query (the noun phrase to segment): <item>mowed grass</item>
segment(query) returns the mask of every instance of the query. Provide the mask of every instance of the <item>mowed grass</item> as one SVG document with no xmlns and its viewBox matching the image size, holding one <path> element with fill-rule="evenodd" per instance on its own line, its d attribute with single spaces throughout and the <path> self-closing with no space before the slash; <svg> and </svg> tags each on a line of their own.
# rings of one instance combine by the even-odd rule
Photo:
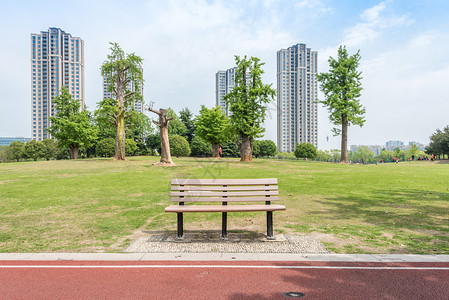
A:
<svg viewBox="0 0 449 300">
<path fill-rule="evenodd" d="M 374 165 L 343 165 L 327 163 L 279 160 L 256 160 L 251 163 L 243 163 L 236 159 L 219 159 L 175 158 L 176 167 L 153 167 L 158 157 L 135 157 L 123 162 L 115 162 L 109 159 L 94 159 L 70 161 L 48 161 L 0 164 L 0 252 L 121 252 L 131 241 L 135 230 L 176 231 L 176 214 L 164 213 L 164 208 L 169 205 L 170 178 L 278 178 L 281 202 L 288 210 L 274 213 L 274 231 L 286 234 L 308 234 L 321 241 L 332 251 L 340 253 L 408 253 L 449 254 L 449 164 L 434 162 L 420 162 Z M 266 226 L 264 212 L 228 214 L 228 230 L 238 230 L 264 232 Z M 185 214 L 185 230 L 221 229 L 221 217 L 219 213 Z"/>
</svg>

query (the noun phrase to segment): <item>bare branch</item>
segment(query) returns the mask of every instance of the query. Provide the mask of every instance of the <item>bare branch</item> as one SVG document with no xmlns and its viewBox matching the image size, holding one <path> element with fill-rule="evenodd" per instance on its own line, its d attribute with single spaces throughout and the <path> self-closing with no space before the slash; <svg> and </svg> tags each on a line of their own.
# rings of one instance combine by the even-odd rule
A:
<svg viewBox="0 0 449 300">
<path fill-rule="evenodd" d="M 158 122 L 154 120 L 152 120 L 153 123 L 159 127 L 161 127 L 161 124 Z"/>
<path fill-rule="evenodd" d="M 153 107 L 149 107 L 148 110 L 159 115 L 161 115 L 161 112 L 152 108 Z"/>
</svg>

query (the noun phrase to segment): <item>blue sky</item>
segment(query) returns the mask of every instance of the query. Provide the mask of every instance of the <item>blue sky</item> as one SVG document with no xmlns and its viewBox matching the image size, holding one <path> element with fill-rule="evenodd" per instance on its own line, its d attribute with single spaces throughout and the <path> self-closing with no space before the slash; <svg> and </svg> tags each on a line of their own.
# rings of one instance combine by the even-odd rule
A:
<svg viewBox="0 0 449 300">
<path fill-rule="evenodd" d="M 101 96 L 101 79 L 99 69 L 107 54 L 110 41 L 118 42 L 126 52 L 134 52 L 144 59 L 145 100 L 155 102 L 155 107 L 171 107 L 177 111 L 187 106 L 196 114 L 202 104 L 210 107 L 215 105 L 215 72 L 234 66 L 234 54 L 256 56 L 265 62 L 264 82 L 276 85 L 276 51 L 301 42 L 318 52 L 320 73 L 328 70 L 327 58 L 336 54 L 339 45 L 345 44 L 351 54 L 360 49 L 363 90 L 361 101 L 367 110 L 365 127 L 350 127 L 349 144 L 384 144 L 389 140 L 416 141 L 428 144 L 428 138 L 435 130 L 449 124 L 449 1 L 433 0 L 339 1 L 335 0 L 261 1 L 203 1 L 199 0 L 178 1 L 10 1 L 3 3 L 0 15 L 0 31 L 2 40 L 0 44 L 0 136 L 30 136 L 30 35 L 56 26 L 85 41 L 85 100 L 90 110 L 94 109 Z M 319 149 L 339 148 L 340 138 L 332 136 L 326 109 L 319 107 Z M 266 123 L 266 138 L 276 140 L 276 106 L 274 101 L 269 107 Z"/>
</svg>

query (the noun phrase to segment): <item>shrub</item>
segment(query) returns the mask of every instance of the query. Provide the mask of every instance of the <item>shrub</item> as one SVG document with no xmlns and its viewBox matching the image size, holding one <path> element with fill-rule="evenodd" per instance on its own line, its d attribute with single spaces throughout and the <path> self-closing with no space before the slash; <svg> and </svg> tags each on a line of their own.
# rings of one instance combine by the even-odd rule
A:
<svg viewBox="0 0 449 300">
<path fill-rule="evenodd" d="M 200 157 L 207 157 L 211 156 L 212 152 L 211 144 L 206 142 L 201 138 L 198 136 L 194 136 L 190 144 L 191 152 L 191 156 Z"/>
<path fill-rule="evenodd" d="M 297 158 L 301 158 L 314 159 L 318 154 L 316 149 L 312 144 L 308 143 L 300 143 L 302 144 L 297 144 L 295 148 L 294 154 Z"/>
<path fill-rule="evenodd" d="M 137 144 L 134 140 L 130 139 L 125 139 L 125 154 L 131 156 L 135 153 L 138 147 L 137 148 Z"/>
<path fill-rule="evenodd" d="M 106 138 L 99 141 L 96 147 L 96 155 L 100 157 L 110 157 L 114 156 L 115 152 L 115 139 L 113 138 Z M 126 148 L 126 143 L 125 146 Z"/>
<path fill-rule="evenodd" d="M 189 156 L 191 152 L 191 150 L 188 142 L 184 137 L 176 135 L 174 135 L 169 137 L 170 151 L 171 155 L 174 156 L 178 157 L 183 156 Z"/>
</svg>

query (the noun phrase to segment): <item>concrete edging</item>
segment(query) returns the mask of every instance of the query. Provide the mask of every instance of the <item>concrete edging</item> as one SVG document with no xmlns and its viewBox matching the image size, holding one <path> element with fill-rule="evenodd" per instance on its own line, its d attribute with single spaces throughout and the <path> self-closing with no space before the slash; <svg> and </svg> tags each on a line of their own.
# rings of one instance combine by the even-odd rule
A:
<svg viewBox="0 0 449 300">
<path fill-rule="evenodd" d="M 303 254 L 281 253 L 0 253 L 0 261 L 307 261 L 346 262 L 449 262 L 449 255 L 418 255 L 410 254 L 406 255 L 388 254 Z"/>
</svg>

